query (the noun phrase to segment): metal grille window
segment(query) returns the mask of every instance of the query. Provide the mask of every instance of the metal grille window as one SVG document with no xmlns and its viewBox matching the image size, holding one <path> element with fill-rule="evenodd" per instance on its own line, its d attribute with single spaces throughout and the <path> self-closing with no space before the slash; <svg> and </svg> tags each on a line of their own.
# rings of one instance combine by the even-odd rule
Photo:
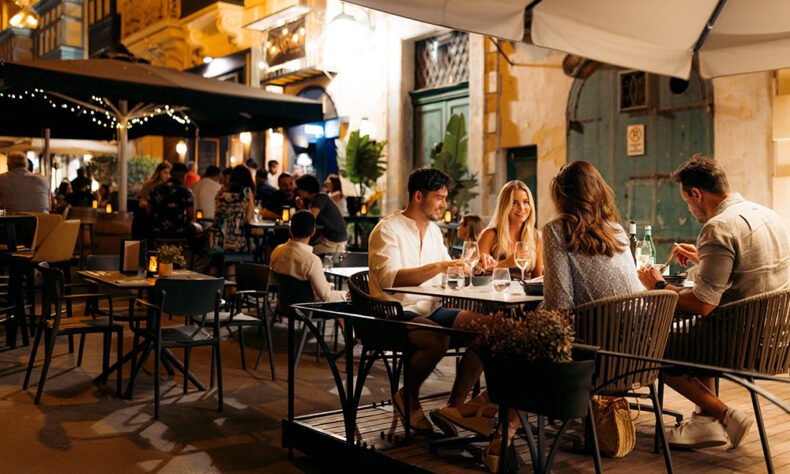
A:
<svg viewBox="0 0 790 474">
<path fill-rule="evenodd" d="M 415 42 L 415 55 L 416 61 L 415 76 L 415 86 L 416 90 L 442 87 L 468 81 L 469 77 L 469 57 L 468 50 L 469 36 L 467 32 L 452 32 Z"/>
<path fill-rule="evenodd" d="M 619 73 L 620 89 L 620 111 L 626 111 L 646 108 L 648 105 L 648 93 L 647 89 L 648 85 L 647 74 L 643 71 L 628 71 Z"/>
</svg>

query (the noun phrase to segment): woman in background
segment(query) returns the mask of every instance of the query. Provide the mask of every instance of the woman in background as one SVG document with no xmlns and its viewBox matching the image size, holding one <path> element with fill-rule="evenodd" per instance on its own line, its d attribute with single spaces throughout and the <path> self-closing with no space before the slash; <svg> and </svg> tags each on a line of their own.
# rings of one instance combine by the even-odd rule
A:
<svg viewBox="0 0 790 474">
<path fill-rule="evenodd" d="M 247 253 L 253 251 L 245 229 L 246 225 L 252 218 L 254 214 L 254 192 L 255 188 L 250 170 L 245 165 L 239 165 L 233 168 L 228 185 L 220 189 L 215 199 L 215 218 L 210 237 L 210 243 L 211 253 Z"/>
<path fill-rule="evenodd" d="M 341 182 L 339 176 L 335 174 L 331 174 L 325 179 L 324 186 L 334 203 L 338 208 L 343 216 L 348 216 L 347 202 L 345 196 L 343 195 Z"/>
<path fill-rule="evenodd" d="M 139 208 L 148 210 L 149 204 L 150 193 L 158 186 L 167 182 L 170 178 L 170 170 L 172 167 L 171 163 L 162 160 L 156 167 L 150 178 L 143 183 L 138 195 L 139 199 Z"/>
<path fill-rule="evenodd" d="M 482 219 L 478 215 L 468 214 L 460 220 L 458 231 L 458 238 L 464 241 L 478 242 L 483 229 Z"/>
<path fill-rule="evenodd" d="M 534 201 L 531 191 L 522 181 L 514 180 L 507 183 L 500 192 L 497 201 L 496 211 L 488 228 L 484 230 L 479 241 L 479 250 L 481 254 L 487 253 L 497 261 L 496 267 L 517 268 L 515 260 L 515 250 L 517 242 L 526 242 L 535 256 L 525 269 L 534 278 L 543 274 L 542 248 L 542 236 L 535 226 L 536 219 Z"/>
</svg>

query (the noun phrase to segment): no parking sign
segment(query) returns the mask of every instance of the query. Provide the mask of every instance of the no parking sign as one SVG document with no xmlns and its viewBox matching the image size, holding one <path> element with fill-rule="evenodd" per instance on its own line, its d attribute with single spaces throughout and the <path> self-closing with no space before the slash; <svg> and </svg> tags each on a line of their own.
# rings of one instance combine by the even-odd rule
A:
<svg viewBox="0 0 790 474">
<path fill-rule="evenodd" d="M 645 154 L 644 131 L 644 124 L 638 124 L 636 125 L 631 125 L 627 126 L 627 156 L 639 156 Z"/>
</svg>

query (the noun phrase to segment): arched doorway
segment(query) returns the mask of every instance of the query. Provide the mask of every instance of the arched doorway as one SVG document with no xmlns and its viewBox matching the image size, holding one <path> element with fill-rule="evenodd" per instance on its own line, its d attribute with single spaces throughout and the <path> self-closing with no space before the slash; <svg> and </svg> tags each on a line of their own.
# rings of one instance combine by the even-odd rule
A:
<svg viewBox="0 0 790 474">
<path fill-rule="evenodd" d="M 336 150 L 334 141 L 339 135 L 339 124 L 338 117 L 334 102 L 322 86 L 308 86 L 300 91 L 296 96 L 318 101 L 323 104 L 324 118 L 322 122 L 311 123 L 289 128 L 287 133 L 289 140 L 289 163 L 292 163 L 294 168 L 301 168 L 303 172 L 314 173 L 322 181 L 329 174 L 338 173 Z M 308 162 L 304 159 L 309 157 L 310 165 L 299 165 Z"/>
<path fill-rule="evenodd" d="M 609 66 L 602 66 L 586 79 L 577 79 L 571 88 L 567 111 L 567 161 L 584 160 L 594 164 L 615 192 L 617 205 L 625 228 L 630 220 L 637 222 L 641 239 L 644 225 L 652 225 L 659 260 L 666 257 L 673 242 L 694 242 L 701 226 L 689 213 L 679 194 L 678 188 L 670 179 L 671 172 L 695 153 L 713 154 L 713 108 L 712 85 L 694 73 L 689 81 L 649 74 L 639 71 L 627 71 Z M 628 156 L 628 129 L 630 125 L 644 125 L 644 153 Z"/>
</svg>

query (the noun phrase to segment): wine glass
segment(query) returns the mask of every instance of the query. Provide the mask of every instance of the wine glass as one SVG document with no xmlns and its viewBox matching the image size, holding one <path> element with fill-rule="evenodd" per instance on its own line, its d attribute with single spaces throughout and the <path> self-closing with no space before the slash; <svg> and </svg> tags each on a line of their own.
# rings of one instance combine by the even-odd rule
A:
<svg viewBox="0 0 790 474">
<path fill-rule="evenodd" d="M 650 264 L 652 257 L 652 248 L 650 242 L 645 240 L 641 240 L 637 242 L 635 253 L 636 263 L 638 268 Z"/>
<path fill-rule="evenodd" d="M 462 290 L 465 284 L 465 276 L 463 267 L 459 266 L 452 266 L 447 269 L 446 276 L 446 285 L 447 289 L 452 290 Z"/>
<path fill-rule="evenodd" d="M 521 280 L 524 280 L 524 274 L 525 270 L 534 259 L 535 258 L 534 251 L 529 245 L 528 242 L 522 242 L 516 242 L 514 257 L 516 265 L 521 271 Z"/>
<path fill-rule="evenodd" d="M 480 254 L 478 244 L 478 242 L 466 241 L 463 243 L 462 258 L 467 266 L 473 271 L 478 262 L 480 258 Z"/>
<path fill-rule="evenodd" d="M 499 293 L 503 293 L 509 288 L 511 280 L 509 270 L 508 268 L 494 268 L 492 276 L 492 285 L 494 290 Z"/>
</svg>

